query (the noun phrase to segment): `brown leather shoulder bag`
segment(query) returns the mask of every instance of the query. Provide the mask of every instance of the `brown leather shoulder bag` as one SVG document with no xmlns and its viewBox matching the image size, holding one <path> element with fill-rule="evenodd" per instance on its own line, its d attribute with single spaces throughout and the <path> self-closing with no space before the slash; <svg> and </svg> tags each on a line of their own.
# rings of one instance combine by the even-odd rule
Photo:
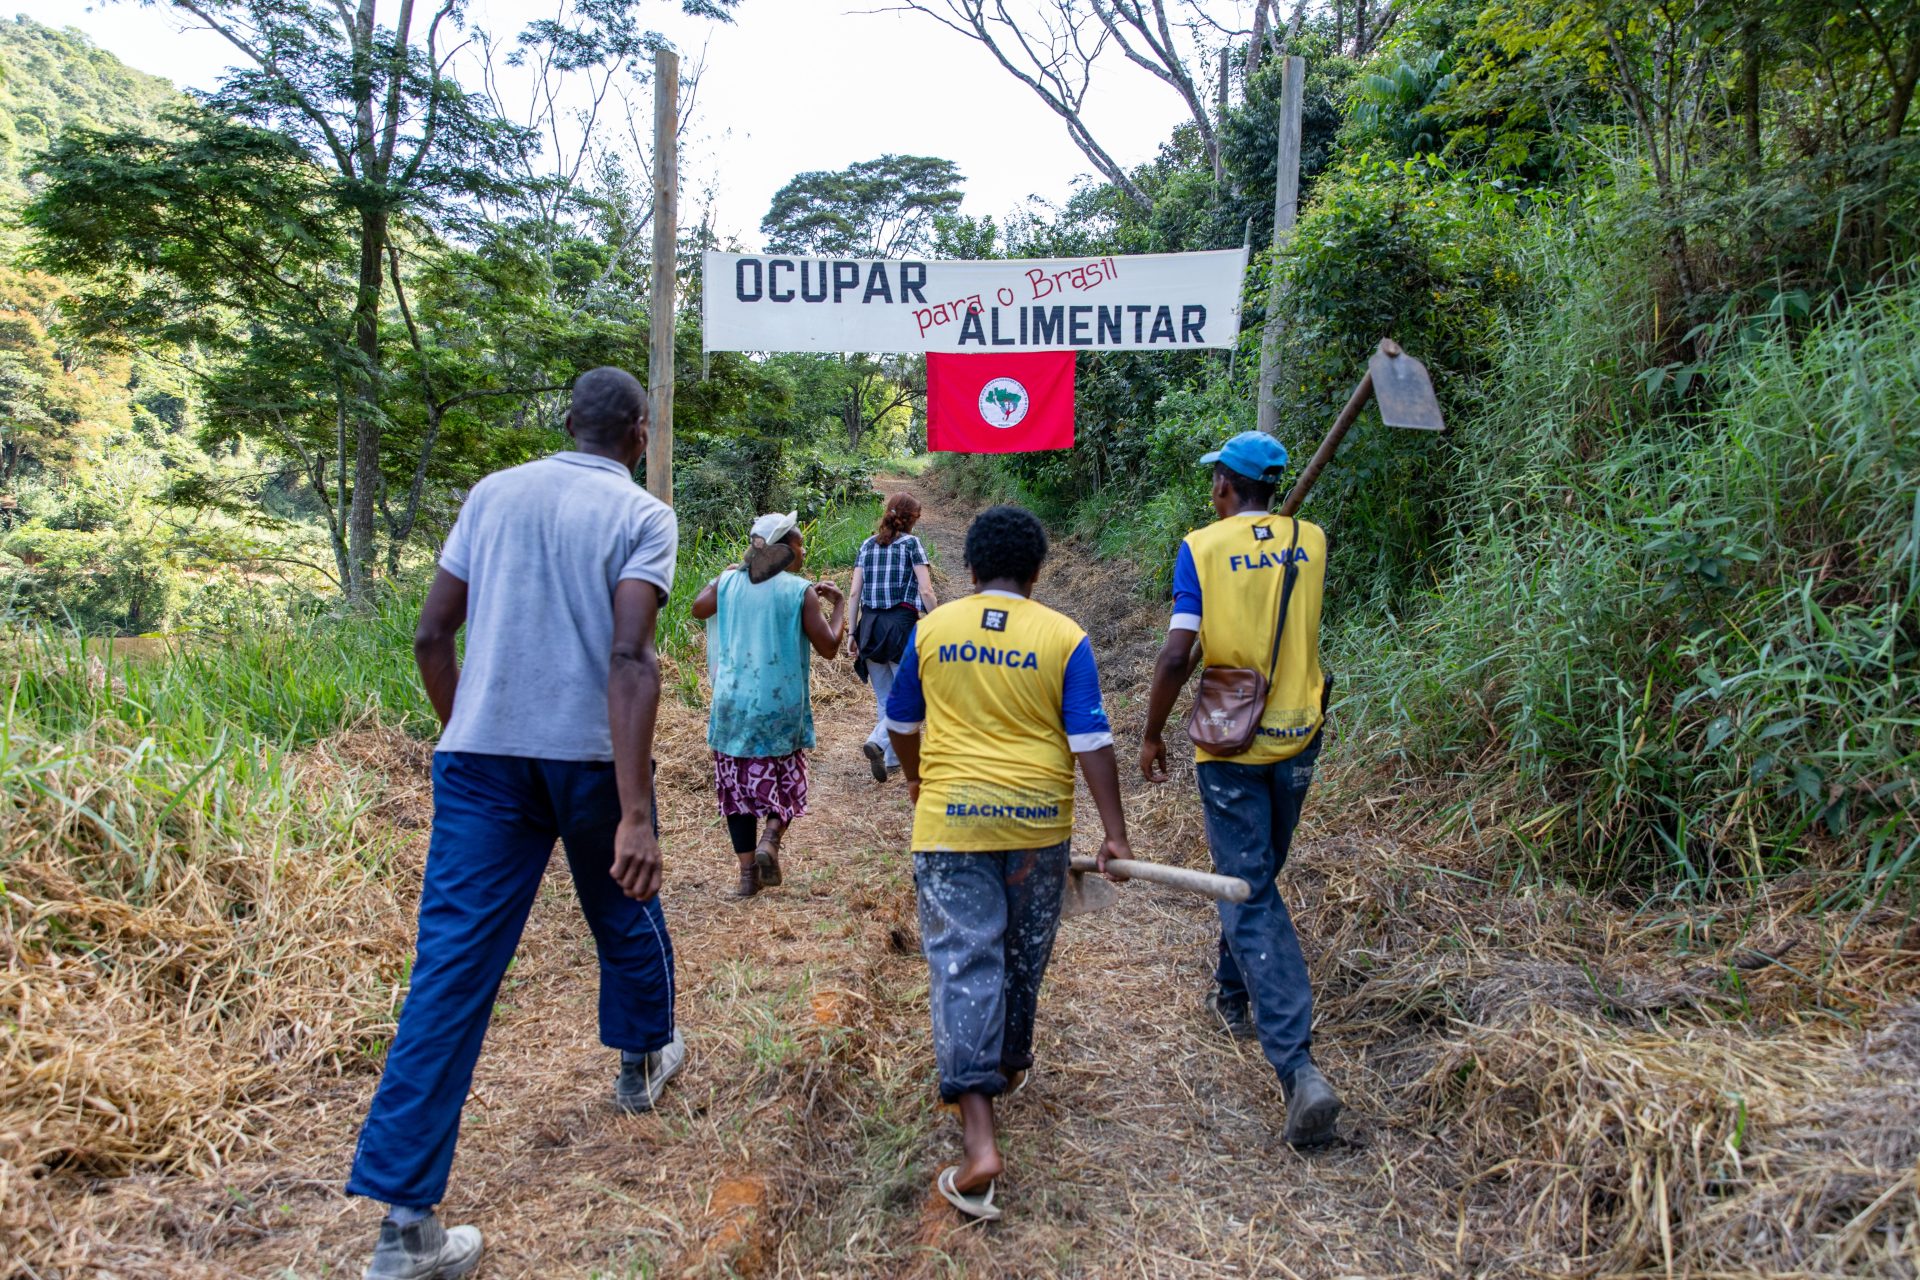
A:
<svg viewBox="0 0 1920 1280">
<path fill-rule="evenodd" d="M 1214 756 L 1232 756 L 1244 753 L 1253 743 L 1264 714 L 1277 663 L 1278 651 L 1297 574 L 1298 519 L 1294 517 L 1291 543 L 1287 554 L 1277 618 L 1267 672 L 1251 668 L 1206 667 L 1202 670 L 1187 723 L 1188 736 L 1195 746 Z"/>
</svg>

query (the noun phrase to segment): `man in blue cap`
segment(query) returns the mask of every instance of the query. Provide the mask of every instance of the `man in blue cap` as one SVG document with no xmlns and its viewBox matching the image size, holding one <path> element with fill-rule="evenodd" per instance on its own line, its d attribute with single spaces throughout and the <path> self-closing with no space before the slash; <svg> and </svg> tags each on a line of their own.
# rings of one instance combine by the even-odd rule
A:
<svg viewBox="0 0 1920 1280">
<path fill-rule="evenodd" d="M 1253 892 L 1244 904 L 1222 903 L 1218 967 L 1208 1006 L 1231 1035 L 1257 1039 L 1283 1085 L 1287 1112 L 1284 1139 L 1299 1148 L 1332 1142 L 1341 1102 L 1310 1058 L 1312 1005 L 1308 974 L 1297 936 L 1277 886 L 1320 748 L 1327 691 L 1318 654 L 1327 542 L 1319 526 L 1268 511 L 1289 455 L 1277 439 L 1248 430 L 1199 460 L 1213 467 L 1211 498 L 1218 520 L 1186 536 L 1176 555 L 1170 635 L 1157 661 L 1140 758 L 1142 773 L 1152 783 L 1167 780 L 1164 725 L 1195 664 L 1272 672 L 1266 700 L 1250 745 L 1234 755 L 1215 755 L 1196 747 L 1196 769 L 1210 850 L 1217 871 L 1247 880 Z"/>
</svg>

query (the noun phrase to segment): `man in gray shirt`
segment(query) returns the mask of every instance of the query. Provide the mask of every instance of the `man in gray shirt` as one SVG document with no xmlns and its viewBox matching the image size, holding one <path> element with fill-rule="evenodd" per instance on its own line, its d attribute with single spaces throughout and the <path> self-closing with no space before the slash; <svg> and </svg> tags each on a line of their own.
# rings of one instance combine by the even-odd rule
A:
<svg viewBox="0 0 1920 1280">
<path fill-rule="evenodd" d="M 600 1038 L 621 1055 L 613 1102 L 626 1112 L 649 1111 L 687 1054 L 674 1025 L 673 954 L 657 895 L 662 877 L 652 790 L 652 749 L 660 685 L 654 643 L 657 612 L 671 590 L 678 541 L 673 511 L 634 484 L 631 471 L 647 447 L 647 399 L 643 386 L 624 370 L 600 367 L 576 379 L 566 426 L 577 448 L 487 476 L 468 496 L 444 549 L 415 634 L 415 660 L 443 730 L 433 759 L 434 816 L 420 904 L 417 954 L 399 1026 L 358 1143 L 347 1190 L 389 1204 L 367 1280 L 435 1280 L 466 1275 L 478 1264 L 483 1243 L 475 1227 L 444 1228 L 433 1212 L 447 1185 L 460 1117 L 496 994 L 516 947 L 556 839 L 561 840 L 600 958 Z M 465 670 L 458 664 L 454 637 L 464 623 L 468 632 Z"/>
</svg>

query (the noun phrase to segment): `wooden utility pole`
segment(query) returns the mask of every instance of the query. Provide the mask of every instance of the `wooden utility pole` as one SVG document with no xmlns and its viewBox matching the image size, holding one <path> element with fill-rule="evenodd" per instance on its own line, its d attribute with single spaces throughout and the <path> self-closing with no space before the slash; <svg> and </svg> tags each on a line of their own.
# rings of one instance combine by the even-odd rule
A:
<svg viewBox="0 0 1920 1280">
<path fill-rule="evenodd" d="M 678 58 L 670 49 L 659 49 L 655 55 L 655 115 L 653 237 L 652 277 L 651 281 L 649 385 L 651 406 L 651 425 L 646 460 L 646 483 L 650 493 L 669 505 L 673 504 L 673 414 L 677 244 L 677 158 Z"/>
<path fill-rule="evenodd" d="M 1284 60 L 1280 123 L 1276 167 L 1275 213 L 1272 242 L 1274 258 L 1262 342 L 1257 409 L 1257 428 L 1271 435 L 1278 428 L 1275 395 L 1280 327 L 1280 305 L 1283 295 L 1277 261 L 1279 252 L 1290 239 L 1298 214 L 1302 133 L 1304 58 L 1290 55 Z"/>
</svg>

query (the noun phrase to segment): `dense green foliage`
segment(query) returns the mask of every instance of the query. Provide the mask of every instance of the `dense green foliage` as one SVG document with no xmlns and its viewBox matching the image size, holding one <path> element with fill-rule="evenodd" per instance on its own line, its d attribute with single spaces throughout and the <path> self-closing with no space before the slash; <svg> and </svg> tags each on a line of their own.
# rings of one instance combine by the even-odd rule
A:
<svg viewBox="0 0 1920 1280">
<path fill-rule="evenodd" d="M 1366 414 L 1306 506 L 1333 538 L 1329 657 L 1339 681 L 1336 752 L 1359 787 L 1387 772 L 1423 781 L 1464 827 L 1530 852 L 1547 871 L 1704 885 L 1839 855 L 1875 890 L 1920 850 L 1920 720 L 1909 707 L 1920 661 L 1920 302 L 1914 276 L 1920 167 L 1910 109 L 1920 71 L 1920 13 L 1899 4 L 1633 5 L 1627 3 L 1414 3 L 1364 65 L 1322 56 L 1308 82 L 1306 195 L 1298 228 L 1271 263 L 1278 285 L 1281 436 L 1300 459 L 1313 449 L 1380 337 L 1394 336 L 1431 368 L 1452 430 L 1443 438 L 1387 430 Z M 1265 279 L 1253 279 L 1244 342 L 1232 361 L 1082 355 L 1077 449 L 1071 454 L 961 460 L 954 470 L 983 491 L 1017 496 L 1145 565 L 1164 588 L 1176 538 L 1207 515 L 1196 455 L 1252 421 Z M 1179 133 L 1136 181 L 1155 198 L 1146 213 L 1112 187 L 1089 190 L 1057 219 L 1012 227 L 1004 249 L 1076 252 L 1217 247 L 1239 242 L 1246 193 L 1273 179 L 1228 144 L 1219 184 L 1190 140 Z M 1271 61 L 1228 114 L 1222 137 L 1263 127 L 1278 86 Z M 1299 48 L 1325 51 L 1338 35 L 1310 21 Z M 1317 150 L 1312 123 L 1329 110 L 1339 130 Z"/>
</svg>

